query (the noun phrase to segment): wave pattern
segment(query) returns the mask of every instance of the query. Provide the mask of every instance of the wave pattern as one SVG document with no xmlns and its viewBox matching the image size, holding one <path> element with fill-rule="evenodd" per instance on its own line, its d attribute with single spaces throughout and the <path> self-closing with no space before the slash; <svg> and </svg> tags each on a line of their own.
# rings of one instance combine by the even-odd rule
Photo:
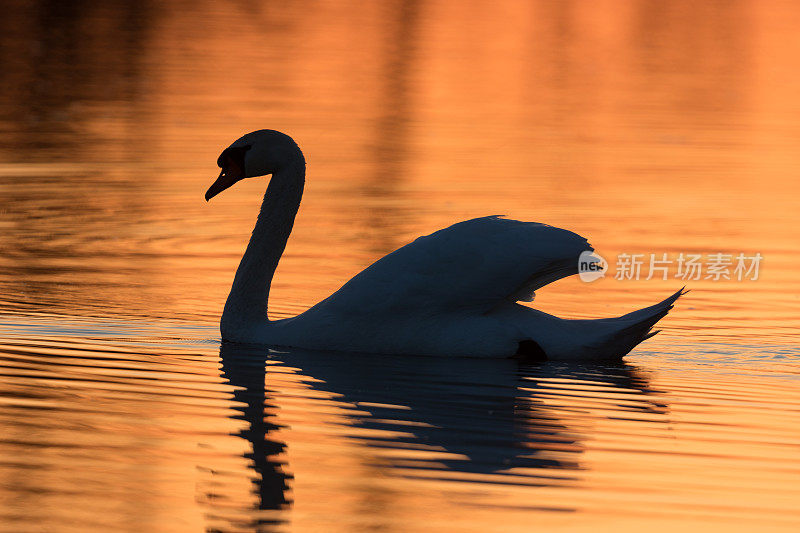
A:
<svg viewBox="0 0 800 533">
<path fill-rule="evenodd" d="M 0 349 L 0 495 L 5 503 L 0 520 L 14 530 L 103 531 L 187 531 L 303 530 L 325 521 L 330 531 L 388 530 L 486 530 L 502 515 L 507 530 L 529 530 L 530 524 L 634 526 L 652 522 L 668 525 L 716 525 L 731 530 L 791 530 L 800 524 L 800 491 L 796 483 L 800 453 L 800 395 L 796 373 L 764 373 L 738 366 L 709 380 L 699 354 L 652 353 L 642 358 L 647 365 L 589 366 L 531 365 L 510 361 L 395 357 L 276 350 L 216 343 L 196 330 L 189 335 L 175 327 L 123 327 L 110 321 L 73 320 L 61 334 L 35 335 L 36 322 L 4 322 L 5 341 Z"/>
</svg>

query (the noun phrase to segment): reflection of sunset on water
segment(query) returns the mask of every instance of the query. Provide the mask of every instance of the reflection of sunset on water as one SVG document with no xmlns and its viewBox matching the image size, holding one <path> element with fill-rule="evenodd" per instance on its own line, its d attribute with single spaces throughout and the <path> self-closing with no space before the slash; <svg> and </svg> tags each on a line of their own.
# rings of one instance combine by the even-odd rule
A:
<svg viewBox="0 0 800 533">
<path fill-rule="evenodd" d="M 310 529 L 327 522 L 329 530 L 488 530 L 499 523 L 520 532 L 530 527 L 756 530 L 794 530 L 798 522 L 796 473 L 798 435 L 797 338 L 800 283 L 792 265 L 799 238 L 796 208 L 800 131 L 799 8 L 785 2 L 375 2 L 222 3 L 205 1 L 111 2 L 10 2 L 0 20 L 0 325 L 0 469 L 1 529 L 119 530 Z M 216 158 L 233 138 L 264 126 L 288 132 L 300 143 L 309 163 L 304 201 L 270 295 L 273 317 L 289 317 L 313 305 L 377 258 L 417 237 L 466 218 L 494 214 L 543 222 L 584 234 L 613 268 L 620 254 L 762 255 L 758 281 L 679 279 L 673 263 L 668 279 L 616 280 L 613 275 L 587 285 L 574 276 L 538 291 L 534 306 L 562 317 L 610 317 L 656 302 L 687 283 L 691 291 L 659 326 L 663 332 L 638 348 L 623 367 L 597 370 L 469 363 L 449 377 L 446 363 L 349 360 L 347 371 L 308 355 L 257 357 L 251 369 L 219 356 L 217 321 L 250 232 L 267 179 L 248 180 L 207 205 L 202 194 L 217 174 Z M 281 505 L 263 507 L 271 493 Z"/>
</svg>

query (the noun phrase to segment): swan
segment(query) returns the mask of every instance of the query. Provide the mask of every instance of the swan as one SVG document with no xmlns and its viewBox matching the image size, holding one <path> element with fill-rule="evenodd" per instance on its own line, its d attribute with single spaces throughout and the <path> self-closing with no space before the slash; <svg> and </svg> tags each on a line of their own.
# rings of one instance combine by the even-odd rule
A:
<svg viewBox="0 0 800 533">
<path fill-rule="evenodd" d="M 270 285 L 292 229 L 303 193 L 306 165 L 302 151 L 291 137 L 275 130 L 259 130 L 244 135 L 222 151 L 217 162 L 222 171 L 205 194 L 206 201 L 245 178 L 271 175 L 254 229 L 237 271 L 219 323 L 223 341 L 323 350 L 399 354 L 492 357 L 522 357 L 570 361 L 618 360 L 641 342 L 658 332 L 650 329 L 665 316 L 684 291 L 679 290 L 658 304 L 614 318 L 591 320 L 562 319 L 516 302 L 531 301 L 537 288 L 577 272 L 580 252 L 593 250 L 586 239 L 570 231 L 543 224 L 490 216 L 467 220 L 419 238 L 376 261 L 327 298 L 295 317 L 270 321 L 267 312 Z"/>
</svg>

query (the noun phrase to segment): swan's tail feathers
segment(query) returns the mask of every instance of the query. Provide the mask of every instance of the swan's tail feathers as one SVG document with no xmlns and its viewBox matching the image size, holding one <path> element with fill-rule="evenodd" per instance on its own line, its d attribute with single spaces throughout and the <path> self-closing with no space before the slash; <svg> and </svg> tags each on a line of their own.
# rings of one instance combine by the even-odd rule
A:
<svg viewBox="0 0 800 533">
<path fill-rule="evenodd" d="M 614 331 L 607 335 L 596 347 L 600 351 L 609 355 L 615 355 L 619 357 L 628 353 L 639 343 L 656 335 L 660 330 L 652 330 L 653 326 L 671 310 L 679 297 L 688 292 L 683 288 L 666 299 L 650 307 L 644 308 L 611 320 L 615 325 Z"/>
<path fill-rule="evenodd" d="M 655 331 L 651 331 L 646 334 L 643 340 L 646 340 L 654 336 L 660 332 L 662 330 L 653 330 Z"/>
<path fill-rule="evenodd" d="M 635 311 L 622 316 L 620 319 L 642 320 L 660 313 L 662 317 L 672 308 L 679 297 L 689 292 L 684 287 L 664 300 L 652 306 Z"/>
</svg>

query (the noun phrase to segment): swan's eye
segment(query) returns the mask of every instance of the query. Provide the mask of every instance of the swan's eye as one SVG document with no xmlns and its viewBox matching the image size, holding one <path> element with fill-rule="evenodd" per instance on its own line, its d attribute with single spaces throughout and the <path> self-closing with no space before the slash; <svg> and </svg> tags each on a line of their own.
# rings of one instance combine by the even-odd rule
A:
<svg viewBox="0 0 800 533">
<path fill-rule="evenodd" d="M 243 165 L 241 164 L 232 157 L 226 156 L 224 165 L 223 170 L 226 175 L 231 175 L 235 177 L 239 177 L 243 174 L 242 169 Z"/>
<path fill-rule="evenodd" d="M 245 154 L 250 148 L 250 146 L 242 146 L 240 147 L 231 147 L 224 150 L 218 159 L 217 164 L 222 170 L 217 179 L 206 192 L 205 196 L 206 202 L 210 199 L 237 182 L 247 177 L 245 171 Z"/>
<path fill-rule="evenodd" d="M 245 154 L 252 146 L 247 145 L 240 147 L 230 147 L 224 150 L 218 159 L 217 163 L 219 167 L 223 169 L 224 174 L 235 177 L 237 179 L 241 179 L 245 177 L 244 172 L 245 166 L 244 157 L 245 159 Z"/>
</svg>

